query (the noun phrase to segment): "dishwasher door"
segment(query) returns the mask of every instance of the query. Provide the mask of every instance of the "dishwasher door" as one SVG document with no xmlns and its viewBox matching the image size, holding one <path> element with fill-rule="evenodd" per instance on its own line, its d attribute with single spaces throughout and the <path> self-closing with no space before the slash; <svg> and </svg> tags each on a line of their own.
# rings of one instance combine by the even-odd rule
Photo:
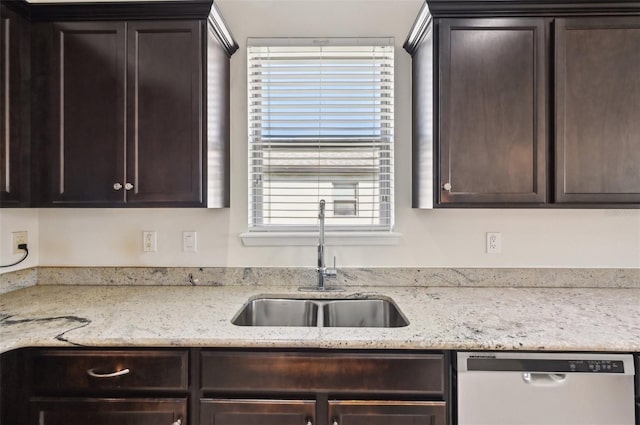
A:
<svg viewBox="0 0 640 425">
<path fill-rule="evenodd" d="M 572 354 L 483 352 L 457 354 L 457 399 L 458 425 L 635 425 L 634 374 L 633 357 L 629 355 L 609 354 Z"/>
</svg>

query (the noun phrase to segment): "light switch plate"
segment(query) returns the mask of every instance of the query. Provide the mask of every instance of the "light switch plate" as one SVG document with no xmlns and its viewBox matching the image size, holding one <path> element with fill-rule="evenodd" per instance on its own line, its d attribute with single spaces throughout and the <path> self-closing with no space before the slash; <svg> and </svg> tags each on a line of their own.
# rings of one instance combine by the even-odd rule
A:
<svg viewBox="0 0 640 425">
<path fill-rule="evenodd" d="M 193 253 L 197 251 L 197 233 L 194 231 L 183 231 L 183 252 L 189 252 Z"/>
<path fill-rule="evenodd" d="M 157 231 L 143 231 L 143 252 L 157 252 Z"/>
</svg>

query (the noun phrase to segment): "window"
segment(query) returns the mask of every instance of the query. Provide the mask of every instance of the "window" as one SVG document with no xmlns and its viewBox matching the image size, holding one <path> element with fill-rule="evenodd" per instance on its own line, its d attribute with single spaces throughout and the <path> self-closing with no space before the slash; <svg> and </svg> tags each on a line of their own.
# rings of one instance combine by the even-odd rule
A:
<svg viewBox="0 0 640 425">
<path fill-rule="evenodd" d="M 357 217 L 358 192 L 357 189 L 358 182 L 350 183 L 343 183 L 333 182 L 333 209 L 334 215 L 351 216 Z"/>
<path fill-rule="evenodd" d="M 316 230 L 319 200 L 325 199 L 327 206 L 327 230 L 391 230 L 393 223 L 393 90 L 394 84 L 393 61 L 393 39 L 248 39 L 249 229 L 253 231 Z"/>
</svg>

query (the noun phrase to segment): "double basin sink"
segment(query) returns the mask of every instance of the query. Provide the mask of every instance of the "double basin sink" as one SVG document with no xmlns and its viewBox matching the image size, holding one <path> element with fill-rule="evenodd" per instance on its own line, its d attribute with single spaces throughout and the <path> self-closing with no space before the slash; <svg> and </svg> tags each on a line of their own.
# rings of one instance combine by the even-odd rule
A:
<svg viewBox="0 0 640 425">
<path fill-rule="evenodd" d="M 407 326 L 408 322 L 393 301 L 381 298 L 369 299 L 298 299 L 276 298 L 258 298 L 248 301 L 232 320 L 233 324 L 240 326 L 288 326 L 311 327 L 367 327 L 390 328 Z"/>
</svg>

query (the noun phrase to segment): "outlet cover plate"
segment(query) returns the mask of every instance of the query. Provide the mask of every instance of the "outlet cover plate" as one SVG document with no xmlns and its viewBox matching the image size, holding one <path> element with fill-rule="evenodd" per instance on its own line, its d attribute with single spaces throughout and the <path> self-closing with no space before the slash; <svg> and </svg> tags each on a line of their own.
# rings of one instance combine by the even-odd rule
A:
<svg viewBox="0 0 640 425">
<path fill-rule="evenodd" d="M 18 231 L 16 232 L 12 232 L 12 252 L 14 255 L 24 253 L 24 251 L 20 249 L 18 249 L 18 245 L 23 244 L 27 244 L 28 246 L 28 232 L 26 231 Z"/>
</svg>

